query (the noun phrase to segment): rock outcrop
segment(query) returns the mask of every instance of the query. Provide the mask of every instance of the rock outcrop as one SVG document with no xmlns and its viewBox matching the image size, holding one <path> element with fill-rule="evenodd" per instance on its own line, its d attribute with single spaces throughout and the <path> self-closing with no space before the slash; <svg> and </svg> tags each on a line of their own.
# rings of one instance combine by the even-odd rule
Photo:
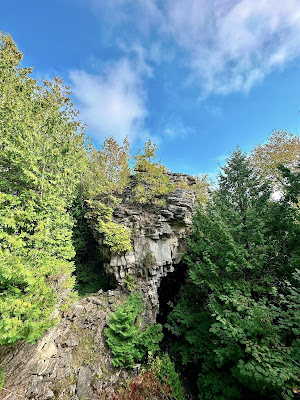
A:
<svg viewBox="0 0 300 400">
<path fill-rule="evenodd" d="M 58 325 L 51 329 L 39 340 L 35 344 L 19 343 L 13 348 L 6 346 L 0 347 L 0 357 L 1 365 L 5 372 L 5 385 L 0 395 L 0 400 L 50 400 L 54 399 L 61 400 L 99 399 L 104 390 L 121 382 L 130 375 L 123 370 L 113 368 L 109 349 L 105 346 L 104 327 L 107 322 L 107 317 L 121 302 L 125 301 L 126 295 L 119 290 L 111 290 L 105 293 L 99 293 L 81 300 L 73 304 L 68 311 L 63 314 Z"/>
<path fill-rule="evenodd" d="M 154 323 L 159 306 L 158 291 L 162 278 L 179 266 L 182 256 L 186 249 L 186 234 L 191 225 L 195 199 L 194 191 L 189 189 L 196 183 L 194 178 L 184 174 L 174 174 L 166 172 L 176 187 L 167 197 L 163 207 L 133 204 L 130 200 L 131 193 L 129 188 L 124 194 L 121 203 L 114 212 L 114 221 L 130 228 L 132 232 L 132 251 L 122 255 L 111 254 L 108 248 L 104 246 L 102 237 L 95 235 L 101 248 L 105 261 L 105 268 L 117 284 L 118 289 L 96 294 L 78 301 L 72 305 L 68 311 L 61 314 L 59 323 L 34 344 L 19 343 L 14 347 L 4 346 L 0 347 L 0 365 L 6 374 L 5 385 L 0 395 L 0 400 L 17 400 L 22 398 L 29 400 L 67 400 L 98 399 L 106 388 L 117 386 L 135 371 L 128 372 L 113 368 L 110 351 L 105 344 L 104 330 L 109 314 L 127 298 L 124 288 L 129 277 L 134 280 L 135 286 L 143 292 L 145 303 L 144 318 L 146 323 Z"/>
<path fill-rule="evenodd" d="M 122 202 L 116 209 L 113 216 L 115 222 L 130 228 L 132 233 L 132 250 L 122 255 L 111 254 L 100 236 L 96 234 L 97 239 L 105 258 L 104 266 L 108 274 L 112 276 L 119 286 L 123 287 L 128 276 L 134 277 L 136 283 L 153 306 L 153 310 L 158 310 L 159 303 L 158 298 L 158 289 L 162 278 L 174 270 L 181 260 L 182 256 L 186 249 L 186 234 L 192 223 L 192 219 L 195 203 L 195 193 L 191 189 L 196 183 L 195 178 L 185 174 L 173 173 L 166 171 L 172 183 L 177 187 L 166 197 L 164 207 L 154 205 L 138 205 L 130 201 L 131 195 L 131 189 L 126 190 L 122 198 Z"/>
</svg>

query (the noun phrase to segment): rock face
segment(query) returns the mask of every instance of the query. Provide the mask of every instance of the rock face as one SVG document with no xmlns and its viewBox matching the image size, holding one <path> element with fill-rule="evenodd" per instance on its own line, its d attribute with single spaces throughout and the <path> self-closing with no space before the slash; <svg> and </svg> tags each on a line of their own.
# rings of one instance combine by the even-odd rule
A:
<svg viewBox="0 0 300 400">
<path fill-rule="evenodd" d="M 102 250 L 102 253 L 106 255 L 105 266 L 107 273 L 113 276 L 118 285 L 124 286 L 128 275 L 134 278 L 136 283 L 148 298 L 154 310 L 158 310 L 158 288 L 162 279 L 178 265 L 186 248 L 186 234 L 192 223 L 192 216 L 195 204 L 195 196 L 194 191 L 190 190 L 196 183 L 195 178 L 189 175 L 167 172 L 171 182 L 182 187 L 178 187 L 169 194 L 163 207 L 158 207 L 154 205 L 138 205 L 130 202 L 131 189 L 125 192 L 121 203 L 114 212 L 114 221 L 130 228 L 132 233 L 132 250 L 122 255 L 111 254 L 102 242 L 102 238 L 98 236 L 98 241 Z"/>
<path fill-rule="evenodd" d="M 105 293 L 99 293 L 74 303 L 69 310 L 62 315 L 59 324 L 50 330 L 39 340 L 34 344 L 20 343 L 14 348 L 4 346 L 0 348 L 0 363 L 5 372 L 5 385 L 0 395 L 0 400 L 15 400 L 23 398 L 29 400 L 84 400 L 99 399 L 105 389 L 118 384 L 130 375 L 123 370 L 113 368 L 110 350 L 105 346 L 104 330 L 107 320 L 107 316 L 116 309 L 117 305 L 125 301 L 126 295 L 119 290 L 112 290 Z"/>
<path fill-rule="evenodd" d="M 169 194 L 163 207 L 152 205 L 137 205 L 130 202 L 130 189 L 124 193 L 121 203 L 114 213 L 114 221 L 129 227 L 132 232 L 132 250 L 123 255 L 113 255 L 103 244 L 103 238 L 96 236 L 106 260 L 105 268 L 119 286 L 118 290 L 112 290 L 82 299 L 73 304 L 67 312 L 62 313 L 59 324 L 50 330 L 34 344 L 19 343 L 14 347 L 4 346 L 0 348 L 0 365 L 6 374 L 5 385 L 0 395 L 0 400 L 16 400 L 22 398 L 29 400 L 84 400 L 96 400 L 108 388 L 116 386 L 133 373 L 112 367 L 111 354 L 105 343 L 104 330 L 109 315 L 121 303 L 125 301 L 127 295 L 123 289 L 129 276 L 134 278 L 135 284 L 144 294 L 145 306 L 144 316 L 146 324 L 154 322 L 158 308 L 158 291 L 162 278 L 177 267 L 186 248 L 186 234 L 192 223 L 195 198 L 192 188 L 195 183 L 195 178 L 182 174 L 174 174 L 167 172 L 173 184 L 178 183 L 178 187 Z"/>
</svg>

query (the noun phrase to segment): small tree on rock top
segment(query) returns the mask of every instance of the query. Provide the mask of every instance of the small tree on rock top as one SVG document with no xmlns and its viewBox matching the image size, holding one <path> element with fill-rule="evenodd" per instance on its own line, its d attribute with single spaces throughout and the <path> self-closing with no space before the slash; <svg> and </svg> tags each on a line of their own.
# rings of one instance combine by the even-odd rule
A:
<svg viewBox="0 0 300 400">
<path fill-rule="evenodd" d="M 155 162 L 158 147 L 149 140 L 145 144 L 144 148 L 140 150 L 138 154 L 134 158 L 135 162 L 134 166 L 134 170 L 137 183 L 133 190 L 132 202 L 136 202 L 142 204 L 146 204 L 153 203 L 157 205 L 163 205 L 164 201 L 161 197 L 168 194 L 173 188 L 168 175 L 164 173 L 164 167 L 159 161 Z"/>
</svg>

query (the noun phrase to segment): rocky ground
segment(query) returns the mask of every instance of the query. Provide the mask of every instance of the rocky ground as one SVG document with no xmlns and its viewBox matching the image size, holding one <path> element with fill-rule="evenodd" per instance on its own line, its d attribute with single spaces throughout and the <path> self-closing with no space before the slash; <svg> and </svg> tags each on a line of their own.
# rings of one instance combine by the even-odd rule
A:
<svg viewBox="0 0 300 400">
<path fill-rule="evenodd" d="M 79 400 L 98 399 L 105 389 L 121 384 L 128 375 L 126 371 L 112 367 L 112 361 L 109 350 L 105 344 L 104 330 L 109 314 L 114 311 L 118 305 L 125 301 L 126 295 L 119 290 L 111 290 L 105 293 L 99 293 L 81 300 L 73 304 L 67 312 L 63 314 L 58 325 L 49 331 L 35 344 L 19 343 L 16 348 L 3 347 L 0 351 L 1 364 L 6 374 L 5 386 L 0 395 L 0 400 L 16 400 L 20 399 L 41 400 L 55 399 L 60 400 Z"/>
</svg>

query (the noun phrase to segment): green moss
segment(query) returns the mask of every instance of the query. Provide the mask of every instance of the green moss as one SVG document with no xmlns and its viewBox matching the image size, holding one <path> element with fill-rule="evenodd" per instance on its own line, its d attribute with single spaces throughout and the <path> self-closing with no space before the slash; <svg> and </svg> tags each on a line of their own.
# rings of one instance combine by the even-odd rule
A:
<svg viewBox="0 0 300 400">
<path fill-rule="evenodd" d="M 2 368 L 1 366 L 0 369 L 0 394 L 4 385 L 5 378 L 5 374 Z"/>
<path fill-rule="evenodd" d="M 73 349 L 72 356 L 71 366 L 75 368 L 81 367 L 81 366 L 85 364 L 89 364 L 95 357 L 95 351 L 94 353 L 95 345 L 94 340 L 90 337 L 87 335 L 85 336 L 79 336 L 79 340 L 78 345 L 77 347 Z"/>
<path fill-rule="evenodd" d="M 55 385 L 51 388 L 55 395 L 55 398 L 59 398 L 62 400 L 69 400 L 69 394 L 65 393 L 64 395 L 63 393 L 67 388 L 77 383 L 77 376 L 74 374 L 73 374 L 68 377 L 66 377 L 55 383 Z"/>
</svg>

